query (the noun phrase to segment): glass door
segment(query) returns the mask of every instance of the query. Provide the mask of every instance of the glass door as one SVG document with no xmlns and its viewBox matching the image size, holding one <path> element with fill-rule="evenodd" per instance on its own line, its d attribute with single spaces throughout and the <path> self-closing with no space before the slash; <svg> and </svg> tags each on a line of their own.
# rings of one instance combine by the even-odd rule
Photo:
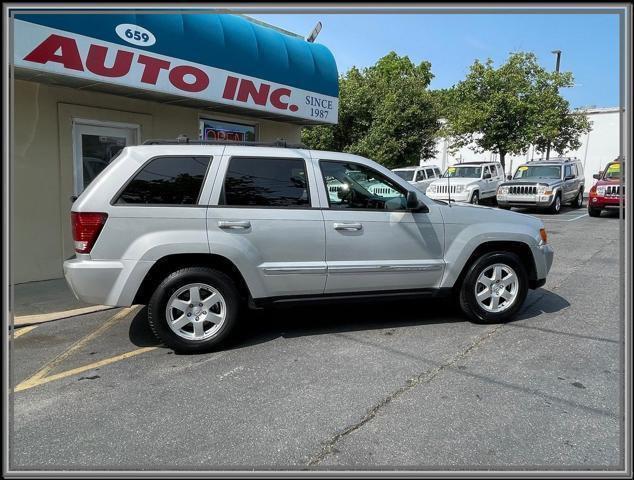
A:
<svg viewBox="0 0 634 480">
<path fill-rule="evenodd" d="M 125 146 L 137 144 L 137 135 L 138 127 L 130 126 L 116 126 L 89 124 L 75 123 L 73 131 L 74 139 L 74 194 L 79 195 Z"/>
</svg>

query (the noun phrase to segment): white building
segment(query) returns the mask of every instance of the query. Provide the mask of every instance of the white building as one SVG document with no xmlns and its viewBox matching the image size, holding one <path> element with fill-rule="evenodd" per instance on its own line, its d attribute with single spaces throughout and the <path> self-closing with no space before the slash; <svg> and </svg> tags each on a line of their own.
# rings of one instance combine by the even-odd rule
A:
<svg viewBox="0 0 634 480">
<path fill-rule="evenodd" d="M 619 154 L 621 109 L 617 107 L 595 108 L 582 110 L 586 113 L 591 124 L 592 130 L 582 138 L 582 143 L 579 149 L 565 153 L 565 155 L 580 158 L 584 166 L 586 185 L 586 192 L 594 182 L 592 175 L 603 169 L 608 162 L 614 160 Z M 443 171 L 447 166 L 462 162 L 482 160 L 490 161 L 498 158 L 497 154 L 492 152 L 477 153 L 469 147 L 464 147 L 454 153 L 449 153 L 449 142 L 443 138 L 438 141 L 436 158 L 421 161 L 421 164 L 430 163 L 438 165 Z M 525 155 L 517 156 L 507 155 L 505 161 L 507 174 L 512 174 L 520 163 L 533 159 L 542 158 L 542 154 L 531 147 Z M 557 154 L 551 151 L 551 157 Z"/>
</svg>

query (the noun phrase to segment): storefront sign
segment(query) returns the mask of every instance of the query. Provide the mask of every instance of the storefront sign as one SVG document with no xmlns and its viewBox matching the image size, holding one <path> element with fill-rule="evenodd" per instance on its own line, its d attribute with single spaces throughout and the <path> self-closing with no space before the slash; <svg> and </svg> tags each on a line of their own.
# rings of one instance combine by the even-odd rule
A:
<svg viewBox="0 0 634 480">
<path fill-rule="evenodd" d="M 135 24 L 119 24 L 115 29 L 118 36 L 131 44 L 129 47 L 16 19 L 14 23 L 14 61 L 16 66 L 30 69 L 171 94 L 213 102 L 328 123 L 337 123 L 338 98 L 238 74 L 225 70 L 155 53 L 134 46 L 151 47 L 158 39 L 157 34 Z"/>
</svg>

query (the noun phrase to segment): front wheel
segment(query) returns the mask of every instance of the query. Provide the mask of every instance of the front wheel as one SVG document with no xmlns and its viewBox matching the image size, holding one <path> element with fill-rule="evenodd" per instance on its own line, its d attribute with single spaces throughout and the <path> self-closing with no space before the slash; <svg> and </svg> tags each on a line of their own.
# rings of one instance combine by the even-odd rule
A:
<svg viewBox="0 0 634 480">
<path fill-rule="evenodd" d="M 173 272 L 157 287 L 148 304 L 148 320 L 153 333 L 169 347 L 177 351 L 192 353 L 206 351 L 223 343 L 235 328 L 240 307 L 240 297 L 238 289 L 232 279 L 224 273 L 214 269 L 198 267 L 188 267 Z"/>
<path fill-rule="evenodd" d="M 474 191 L 472 195 L 470 201 L 471 204 L 478 205 L 479 203 L 479 195 L 478 191 Z"/>
<path fill-rule="evenodd" d="M 528 288 L 528 279 L 526 271 L 516 254 L 508 252 L 491 252 L 483 255 L 470 267 L 462 283 L 459 298 L 461 309 L 472 320 L 478 323 L 495 323 L 507 321 L 513 318 L 521 307 L 526 297 Z"/>
<path fill-rule="evenodd" d="M 559 214 L 561 210 L 562 203 L 561 202 L 561 195 L 557 194 L 552 204 L 549 209 L 549 213 L 555 214 Z"/>
<path fill-rule="evenodd" d="M 601 209 L 597 208 L 588 207 L 588 215 L 591 217 L 599 217 L 601 214 Z"/>
</svg>

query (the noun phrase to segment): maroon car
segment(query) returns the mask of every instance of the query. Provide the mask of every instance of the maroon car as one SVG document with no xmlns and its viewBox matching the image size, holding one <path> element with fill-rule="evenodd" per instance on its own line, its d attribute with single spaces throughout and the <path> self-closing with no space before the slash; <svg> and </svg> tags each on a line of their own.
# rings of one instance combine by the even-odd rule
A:
<svg viewBox="0 0 634 480">
<path fill-rule="evenodd" d="M 588 205 L 588 214 L 592 217 L 599 217 L 603 209 L 618 209 L 620 205 L 624 205 L 624 187 L 621 182 L 622 178 L 621 161 L 614 161 L 609 163 L 603 171 L 592 176 L 598 180 L 589 192 Z"/>
</svg>

